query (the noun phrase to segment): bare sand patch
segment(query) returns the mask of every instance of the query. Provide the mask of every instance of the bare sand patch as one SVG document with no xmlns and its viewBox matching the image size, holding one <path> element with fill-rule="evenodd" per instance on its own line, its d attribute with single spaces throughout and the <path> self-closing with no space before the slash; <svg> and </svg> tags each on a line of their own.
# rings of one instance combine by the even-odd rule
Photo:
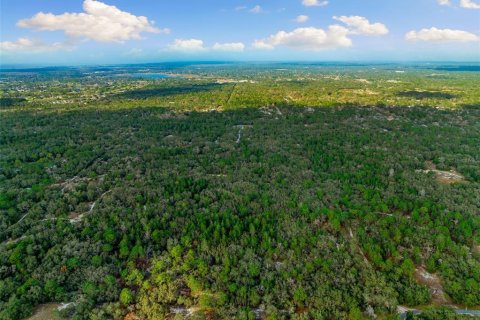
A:
<svg viewBox="0 0 480 320">
<path fill-rule="evenodd" d="M 75 189 L 80 183 L 85 182 L 89 182 L 94 180 L 98 180 L 99 182 L 103 181 L 105 175 L 101 175 L 95 178 L 81 177 L 75 176 L 72 178 L 60 181 L 51 185 L 51 187 L 62 187 L 61 192 L 63 193 L 66 191 L 71 191 Z"/>
<path fill-rule="evenodd" d="M 453 168 L 449 171 L 438 170 L 435 165 L 432 161 L 426 161 L 425 163 L 426 169 L 424 170 L 417 170 L 417 172 L 421 172 L 428 173 L 432 172 L 435 174 L 435 178 L 439 183 L 444 184 L 451 184 L 455 183 L 464 182 L 466 181 L 464 176 L 463 176 L 454 169 Z"/>
<path fill-rule="evenodd" d="M 355 79 L 356 82 L 364 83 L 369 84 L 372 82 L 366 79 L 362 79 L 364 78 L 360 79 Z"/>
<path fill-rule="evenodd" d="M 418 283 L 423 285 L 429 288 L 432 295 L 432 303 L 440 305 L 444 304 L 449 303 L 449 301 L 444 292 L 442 283 L 440 278 L 436 274 L 432 274 L 427 271 L 422 267 L 419 267 L 415 269 L 414 277 Z"/>
<path fill-rule="evenodd" d="M 480 254 L 480 245 L 473 245 L 473 252 L 479 254 Z"/>
<path fill-rule="evenodd" d="M 342 89 L 339 91 L 349 93 L 349 94 L 366 95 L 377 95 L 380 93 L 371 90 L 369 89 Z"/>
<path fill-rule="evenodd" d="M 61 305 L 57 303 L 47 303 L 49 304 L 44 304 L 40 305 L 35 309 L 34 314 L 30 317 L 25 320 L 59 320 L 61 319 L 58 313 L 58 309 Z"/>
</svg>

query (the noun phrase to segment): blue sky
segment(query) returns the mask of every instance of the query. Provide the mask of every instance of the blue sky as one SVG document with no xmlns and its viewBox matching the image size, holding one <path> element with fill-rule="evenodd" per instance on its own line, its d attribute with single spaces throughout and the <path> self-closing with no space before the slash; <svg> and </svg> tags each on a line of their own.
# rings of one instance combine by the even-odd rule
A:
<svg viewBox="0 0 480 320">
<path fill-rule="evenodd" d="M 480 0 L 274 0 L 156 0 L 17 0 L 1 2 L 0 37 L 0 59 L 2 64 L 91 64 L 156 62 L 180 60 L 236 60 L 243 61 L 320 60 L 425 61 L 433 60 L 480 61 Z"/>
</svg>

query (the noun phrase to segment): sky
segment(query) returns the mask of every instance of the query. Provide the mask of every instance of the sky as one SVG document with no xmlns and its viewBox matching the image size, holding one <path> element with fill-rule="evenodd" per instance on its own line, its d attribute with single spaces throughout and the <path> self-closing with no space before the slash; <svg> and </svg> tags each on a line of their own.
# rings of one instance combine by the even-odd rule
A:
<svg viewBox="0 0 480 320">
<path fill-rule="evenodd" d="M 480 61 L 480 0 L 268 0 L 50 0 L 25 0 L 5 1 L 0 1 L 0 64 L 18 64 L 63 65 L 137 63 L 194 60 L 267 61 Z"/>
</svg>

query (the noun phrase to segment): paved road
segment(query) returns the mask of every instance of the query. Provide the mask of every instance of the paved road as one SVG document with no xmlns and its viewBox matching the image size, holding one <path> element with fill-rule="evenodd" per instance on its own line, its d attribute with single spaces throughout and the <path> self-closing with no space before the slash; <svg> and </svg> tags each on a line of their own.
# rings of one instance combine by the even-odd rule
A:
<svg viewBox="0 0 480 320">
<path fill-rule="evenodd" d="M 480 317 L 480 310 L 468 310 L 458 309 L 454 309 L 454 311 L 458 314 L 465 315 L 469 315 L 473 317 Z"/>
<path fill-rule="evenodd" d="M 453 309 L 454 312 L 461 315 L 467 315 L 473 317 L 479 317 L 480 319 L 480 310 L 476 310 L 460 309 Z M 422 311 L 418 310 L 412 310 L 410 311 L 401 313 L 400 315 L 400 319 L 403 320 L 407 319 L 407 316 L 408 312 L 412 312 L 414 315 L 418 315 L 422 313 Z"/>
</svg>

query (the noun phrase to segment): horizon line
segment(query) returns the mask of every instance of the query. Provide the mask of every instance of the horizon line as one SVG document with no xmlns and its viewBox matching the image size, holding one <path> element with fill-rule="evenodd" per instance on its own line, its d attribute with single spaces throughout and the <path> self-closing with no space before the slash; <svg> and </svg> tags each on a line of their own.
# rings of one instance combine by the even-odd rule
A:
<svg viewBox="0 0 480 320">
<path fill-rule="evenodd" d="M 16 69 L 37 68 L 48 68 L 87 67 L 101 67 L 154 65 L 169 64 L 253 64 L 262 64 L 266 65 L 271 64 L 348 64 L 356 65 L 363 64 L 379 65 L 384 64 L 395 64 L 399 65 L 406 64 L 435 64 L 444 63 L 471 64 L 480 65 L 480 61 L 476 60 L 350 60 L 344 59 L 346 60 L 170 60 L 151 62 L 132 62 L 105 64 L 84 63 L 84 64 L 64 64 L 34 63 L 30 64 L 24 63 L 10 63 L 4 64 L 0 63 L 0 73 L 5 69 L 12 68 Z"/>
</svg>

